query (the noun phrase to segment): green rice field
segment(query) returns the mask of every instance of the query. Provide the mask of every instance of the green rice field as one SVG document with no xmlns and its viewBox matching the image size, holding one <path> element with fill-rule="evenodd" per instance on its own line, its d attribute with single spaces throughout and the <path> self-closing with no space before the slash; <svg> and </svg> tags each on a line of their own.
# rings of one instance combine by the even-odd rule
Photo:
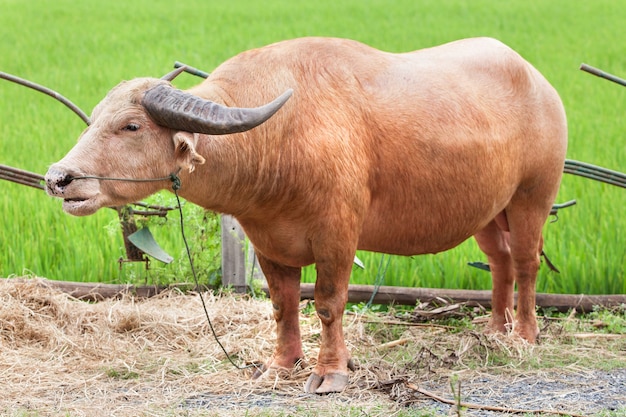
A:
<svg viewBox="0 0 626 417">
<path fill-rule="evenodd" d="M 171 69 L 175 59 L 208 71 L 238 52 L 281 40 L 304 36 L 348 37 L 387 51 L 399 52 L 423 48 L 466 37 L 489 36 L 502 40 L 535 65 L 559 91 L 567 109 L 570 132 L 568 158 L 626 172 L 626 89 L 578 70 L 583 61 L 626 79 L 626 9 L 613 0 L 518 0 L 506 1 L 470 0 L 397 0 L 239 1 L 191 0 L 180 2 L 156 0 L 120 1 L 0 0 L 0 70 L 53 88 L 88 112 L 119 81 L 140 76 L 160 76 Z M 172 282 L 190 281 L 176 214 L 150 226 L 158 242 L 178 260 L 166 267 L 155 262 L 148 273 L 139 265 L 126 265 L 120 271 L 117 261 L 124 253 L 116 211 L 105 209 L 90 217 L 74 218 L 62 212 L 61 203 L 41 191 L 0 180 L 0 277 L 32 275 L 51 279 L 113 283 Z M 545 252 L 561 271 L 559 275 L 542 266 L 538 282 L 539 292 L 601 294 L 626 294 L 626 190 L 566 174 L 556 202 L 576 199 L 578 204 L 561 212 L 558 221 L 545 225 Z M 42 174 L 71 148 L 85 126 L 72 112 L 51 98 L 0 79 L 0 163 Z M 472 261 L 486 261 L 472 239 L 454 250 L 436 255 L 382 258 L 378 254 L 358 253 L 367 269 L 354 269 L 353 283 L 472 289 L 490 289 L 490 274 L 467 265 Z M 219 274 L 215 218 L 205 225 L 203 212 L 186 204 L 190 241 L 196 248 L 207 247 L 200 264 L 205 276 Z M 200 81 L 187 74 L 174 82 L 182 89 Z M 174 204 L 169 192 L 155 197 L 155 201 Z M 305 280 L 314 281 L 314 269 L 306 268 Z M 377 271 L 385 270 L 384 279 L 377 279 Z"/>
</svg>

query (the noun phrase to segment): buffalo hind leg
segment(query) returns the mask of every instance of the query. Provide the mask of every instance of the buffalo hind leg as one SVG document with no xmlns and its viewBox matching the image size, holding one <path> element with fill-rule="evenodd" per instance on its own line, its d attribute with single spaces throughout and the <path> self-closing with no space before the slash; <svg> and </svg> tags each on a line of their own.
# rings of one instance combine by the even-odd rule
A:
<svg viewBox="0 0 626 417">
<path fill-rule="evenodd" d="M 271 370 L 292 369 L 296 363 L 304 358 L 299 325 L 299 309 L 301 268 L 283 266 L 269 260 L 257 253 L 259 263 L 267 279 L 271 300 L 273 307 L 273 312 L 277 327 L 277 339 L 275 351 L 272 357 L 261 369 L 257 369 L 253 375 L 254 380 Z"/>
<path fill-rule="evenodd" d="M 515 275 L 511 255 L 509 230 L 505 212 L 501 212 L 483 229 L 474 236 L 480 248 L 487 256 L 492 276 L 492 315 L 488 327 L 490 331 L 506 333 L 508 327 L 512 324 L 514 311 L 514 297 Z"/>
<path fill-rule="evenodd" d="M 543 246 L 542 231 L 549 214 L 558 189 L 559 182 L 550 180 L 549 173 L 544 172 L 541 178 L 527 184 L 514 195 L 506 210 L 510 232 L 510 247 L 518 293 L 516 314 L 514 326 L 514 333 L 531 343 L 535 342 L 539 332 L 536 316 L 536 283 Z M 560 165 L 554 165 L 554 177 L 559 178 L 561 172 Z"/>
<path fill-rule="evenodd" d="M 515 334 L 531 343 L 535 342 L 539 332 L 536 316 L 536 281 L 540 263 L 540 256 L 543 246 L 542 229 L 549 212 L 549 208 L 542 210 L 536 206 L 521 200 L 507 209 L 508 221 L 511 230 L 510 247 L 518 293 L 516 314 L 513 329 Z"/>
<path fill-rule="evenodd" d="M 506 327 L 513 322 L 513 333 L 534 344 L 539 333 L 535 314 L 536 296 L 535 288 L 543 240 L 540 232 L 548 212 L 544 215 L 540 208 L 522 203 L 521 199 L 515 204 L 511 204 L 506 211 L 498 214 L 495 219 L 475 236 L 481 250 L 487 255 L 491 268 L 493 285 L 492 296 L 492 317 L 488 328 L 497 331 L 506 331 Z M 518 288 L 517 310 L 513 320 L 514 294 L 515 283 Z"/>
</svg>

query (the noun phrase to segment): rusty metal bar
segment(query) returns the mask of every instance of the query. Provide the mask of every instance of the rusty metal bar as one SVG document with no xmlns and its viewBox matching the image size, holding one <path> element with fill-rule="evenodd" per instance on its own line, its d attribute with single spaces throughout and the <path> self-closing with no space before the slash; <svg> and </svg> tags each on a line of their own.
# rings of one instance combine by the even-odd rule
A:
<svg viewBox="0 0 626 417">
<path fill-rule="evenodd" d="M 596 68 L 583 63 L 579 69 L 594 75 L 611 81 L 623 86 L 626 86 L 626 80 Z"/>
<path fill-rule="evenodd" d="M 0 78 L 10 81 L 35 90 L 50 96 L 54 98 L 62 103 L 71 110 L 77 115 L 88 125 L 90 124 L 90 119 L 81 109 L 68 99 L 63 96 L 55 91 L 43 86 L 38 84 L 4 72 L 0 72 Z"/>
<path fill-rule="evenodd" d="M 42 181 L 44 180 L 44 176 L 42 175 L 23 170 L 16 168 L 0 164 L 0 171 L 4 171 L 8 174 L 14 174 L 17 176 L 21 176 L 27 178 L 31 178 L 34 180 Z"/>
<path fill-rule="evenodd" d="M 573 160 L 566 160 L 564 166 L 564 172 L 570 174 L 584 177 L 590 179 L 602 182 L 619 187 L 626 188 L 626 174 L 608 169 L 595 166 L 591 164 Z"/>
<path fill-rule="evenodd" d="M 0 173 L 0 179 L 6 180 L 22 185 L 28 186 L 39 189 L 43 190 L 44 186 L 38 183 L 35 183 L 30 181 L 8 176 L 2 173 Z"/>
<path fill-rule="evenodd" d="M 20 184 L 29 186 L 40 189 L 45 190 L 45 186 L 42 184 L 45 180 L 43 175 L 0 164 L 0 179 L 2 179 Z M 129 208 L 133 214 L 136 214 L 146 216 L 154 216 L 165 217 L 168 211 L 176 209 L 175 207 L 168 207 L 148 204 L 143 202 L 132 203 L 132 205 L 140 207 L 146 210 L 140 210 Z"/>
<path fill-rule="evenodd" d="M 565 208 L 570 207 L 576 204 L 576 200 L 571 200 L 564 203 L 558 204 L 553 204 L 550 214 L 554 216 L 558 214 L 558 210 Z"/>
<path fill-rule="evenodd" d="M 146 270 L 149 265 L 149 259 L 144 256 L 144 252 L 131 243 L 128 239 L 129 235 L 137 231 L 137 228 L 134 222 L 133 213 L 145 216 L 155 216 L 166 217 L 168 211 L 175 209 L 173 208 L 149 205 L 144 203 L 133 203 L 148 210 L 140 211 L 135 210 L 130 206 L 124 206 L 128 209 L 118 208 L 112 208 L 117 210 L 122 230 L 128 260 L 120 258 L 120 269 L 123 262 L 132 262 L 137 261 L 146 262 Z M 32 89 L 50 96 L 59 101 L 74 112 L 77 115 L 88 125 L 90 125 L 90 119 L 82 110 L 68 99 L 55 91 L 38 84 L 4 72 L 0 72 L 0 78 L 7 80 Z M 45 176 L 0 164 L 0 180 L 7 180 L 22 185 L 33 187 L 38 189 L 45 190 L 44 177 Z M 191 68 L 197 72 L 195 75 L 206 77 L 208 75 L 198 75 L 203 71 Z"/>
<path fill-rule="evenodd" d="M 196 76 L 207 79 L 210 74 L 196 68 L 180 62 L 179 61 L 175 61 L 174 66 L 176 68 L 185 67 L 184 71 Z"/>
<path fill-rule="evenodd" d="M 29 186 L 40 189 L 44 190 L 44 185 L 40 183 L 44 180 L 44 177 L 38 174 L 33 173 L 15 168 L 4 165 L 0 165 L 0 179 L 11 181 L 19 184 Z"/>
<path fill-rule="evenodd" d="M 0 171 L 0 175 L 3 175 L 3 177 L 9 180 L 15 179 L 16 180 L 24 182 L 27 182 L 31 184 L 39 184 L 41 180 L 36 178 L 21 175 L 1 170 Z"/>
</svg>

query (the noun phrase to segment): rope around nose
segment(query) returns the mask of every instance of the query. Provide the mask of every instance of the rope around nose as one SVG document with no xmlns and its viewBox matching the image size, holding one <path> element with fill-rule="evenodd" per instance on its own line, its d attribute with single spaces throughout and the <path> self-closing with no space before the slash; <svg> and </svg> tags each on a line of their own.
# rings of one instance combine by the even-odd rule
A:
<svg viewBox="0 0 626 417">
<path fill-rule="evenodd" d="M 172 181 L 172 187 L 175 192 L 179 190 L 181 186 L 181 181 L 177 174 L 182 170 L 179 167 L 178 170 L 165 177 L 157 178 L 140 179 L 134 178 L 107 177 L 91 175 L 80 176 L 74 177 L 70 176 L 69 180 L 93 179 L 102 180 L 112 181 L 135 182 L 158 182 L 167 180 Z"/>
<path fill-rule="evenodd" d="M 181 181 L 177 174 L 182 170 L 180 168 L 166 177 L 144 179 L 108 177 L 103 177 L 90 175 L 74 177 L 70 177 L 72 181 L 83 179 L 92 179 L 112 181 L 137 182 L 156 182 L 168 180 L 172 182 L 172 188 L 175 195 L 180 216 L 181 235 L 184 243 L 188 260 L 189 261 L 196 288 L 200 288 L 195 268 L 193 263 L 189 246 L 184 230 L 184 220 L 182 208 L 178 191 L 181 187 Z M 237 365 L 220 341 L 213 326 L 204 298 L 200 290 L 198 294 L 208 323 L 213 336 L 215 340 L 231 364 L 238 370 L 244 370 L 253 367 L 260 370 L 260 366 L 255 363 L 244 366 Z"/>
</svg>

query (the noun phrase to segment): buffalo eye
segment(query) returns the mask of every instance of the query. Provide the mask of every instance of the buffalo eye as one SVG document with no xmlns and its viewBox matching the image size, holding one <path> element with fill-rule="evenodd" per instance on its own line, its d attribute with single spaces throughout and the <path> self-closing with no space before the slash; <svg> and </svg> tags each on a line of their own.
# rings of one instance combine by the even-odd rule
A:
<svg viewBox="0 0 626 417">
<path fill-rule="evenodd" d="M 135 123 L 129 123 L 129 124 L 125 126 L 122 130 L 127 131 L 134 132 L 139 130 L 140 128 L 141 127 L 137 124 Z"/>
</svg>

